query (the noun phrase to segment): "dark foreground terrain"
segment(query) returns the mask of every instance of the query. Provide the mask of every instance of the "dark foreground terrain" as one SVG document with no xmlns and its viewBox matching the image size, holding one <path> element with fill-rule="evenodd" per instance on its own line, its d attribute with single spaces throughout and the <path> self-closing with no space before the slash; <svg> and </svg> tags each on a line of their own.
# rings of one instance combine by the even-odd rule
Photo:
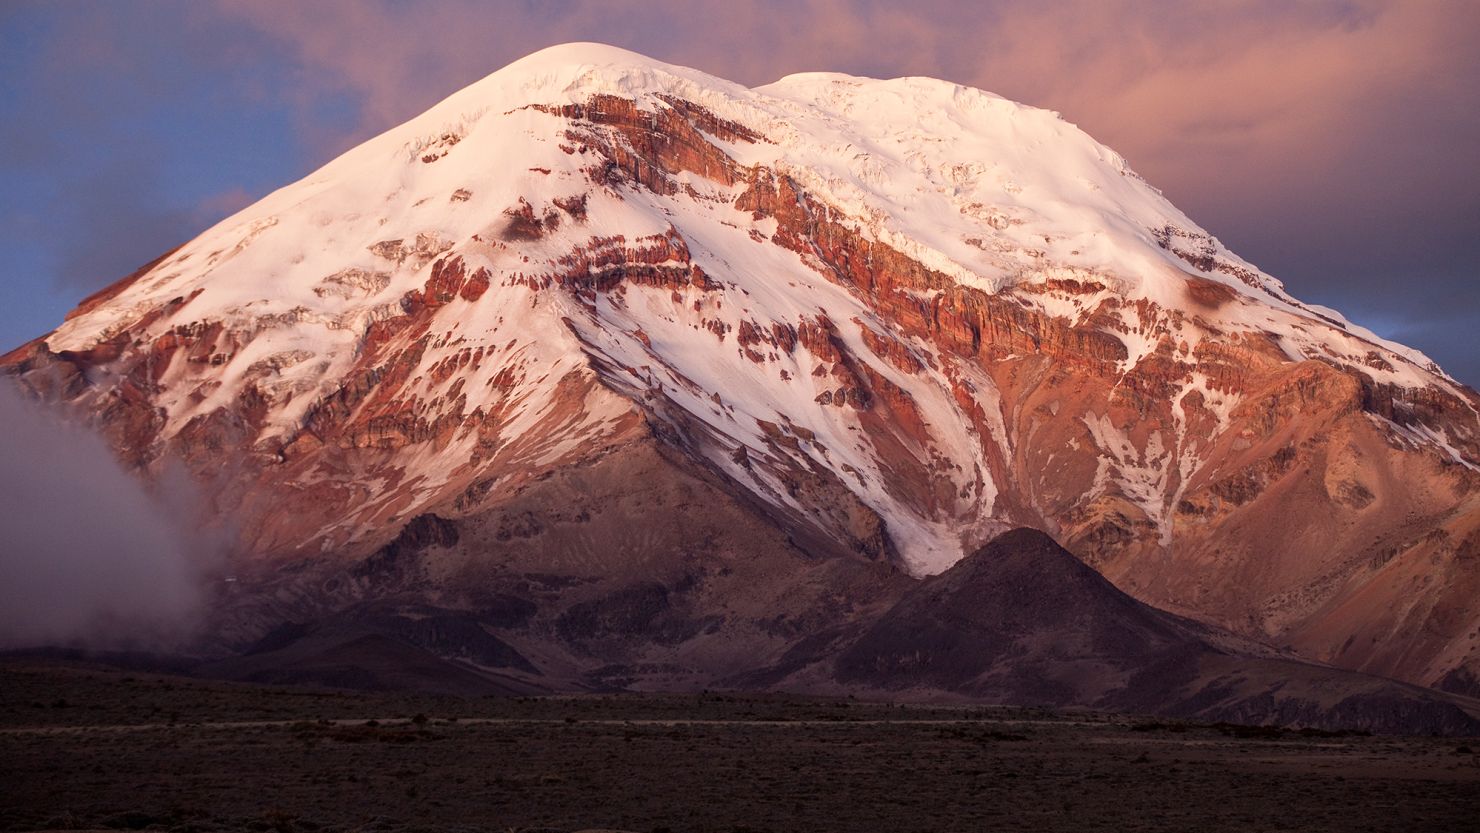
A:
<svg viewBox="0 0 1480 833">
<path fill-rule="evenodd" d="M 177 831 L 492 830 L 770 831 L 1189 830 L 1474 830 L 1480 807 L 1480 742 L 1437 738 L 1401 738 L 1147 721 L 1111 716 L 720 695 L 551 698 L 450 698 L 254 686 L 33 662 L 0 665 L 0 826 L 12 830 L 147 829 Z"/>
</svg>

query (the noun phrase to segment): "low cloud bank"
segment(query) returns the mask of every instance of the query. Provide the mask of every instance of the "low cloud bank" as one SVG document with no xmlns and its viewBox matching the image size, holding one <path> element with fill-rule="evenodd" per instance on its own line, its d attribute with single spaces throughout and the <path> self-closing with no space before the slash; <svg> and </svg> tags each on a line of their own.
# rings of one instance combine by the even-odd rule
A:
<svg viewBox="0 0 1480 833">
<path fill-rule="evenodd" d="M 180 502 L 148 493 L 140 479 L 123 469 L 101 437 L 26 398 L 10 381 L 0 379 L 0 600 L 0 649 L 59 645 L 107 648 L 157 648 L 176 644 L 189 637 L 206 601 L 204 577 L 212 549 L 206 538 L 190 531 L 193 515 Z"/>
</svg>

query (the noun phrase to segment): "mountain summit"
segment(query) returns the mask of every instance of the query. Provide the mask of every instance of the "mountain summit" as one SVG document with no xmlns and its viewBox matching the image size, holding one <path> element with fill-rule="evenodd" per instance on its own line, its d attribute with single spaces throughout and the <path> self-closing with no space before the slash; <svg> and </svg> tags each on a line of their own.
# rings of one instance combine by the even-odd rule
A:
<svg viewBox="0 0 1480 833">
<path fill-rule="evenodd" d="M 941 573 L 1010 527 L 1038 527 L 1138 600 L 1284 646 L 1309 659 L 1480 694 L 1480 398 L 1419 354 L 1297 298 L 1182 214 L 1116 154 L 1055 114 L 942 80 L 805 73 L 752 89 L 605 45 L 570 43 L 521 59 L 251 206 L 82 303 L 59 329 L 4 356 L 4 369 L 37 394 L 95 418 L 124 459 L 147 469 L 182 459 L 238 533 L 240 571 L 277 590 L 224 611 L 224 632 L 247 643 L 286 618 L 394 598 L 483 614 L 564 645 L 528 667 L 580 669 L 619 633 L 676 651 L 659 671 L 646 648 L 620 674 L 657 685 L 744 670 L 743 653 L 778 657 L 840 607 L 863 614 L 883 610 L 909 579 Z M 744 651 L 714 646 L 744 620 Z M 713 664 L 677 660 L 711 643 Z"/>
</svg>

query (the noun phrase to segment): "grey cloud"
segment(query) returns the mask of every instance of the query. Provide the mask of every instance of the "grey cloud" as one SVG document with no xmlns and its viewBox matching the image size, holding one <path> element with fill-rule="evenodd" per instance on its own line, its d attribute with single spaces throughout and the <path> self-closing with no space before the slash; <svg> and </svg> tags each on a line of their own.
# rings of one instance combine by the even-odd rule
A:
<svg viewBox="0 0 1480 833">
<path fill-rule="evenodd" d="M 211 564 L 211 544 L 189 532 L 188 510 L 152 495 L 118 464 L 101 438 L 26 399 L 12 383 L 0 379 L 0 423 L 5 429 L 0 449 L 0 648 L 64 644 L 110 647 L 170 646 L 188 638 L 205 601 L 204 578 Z"/>
</svg>

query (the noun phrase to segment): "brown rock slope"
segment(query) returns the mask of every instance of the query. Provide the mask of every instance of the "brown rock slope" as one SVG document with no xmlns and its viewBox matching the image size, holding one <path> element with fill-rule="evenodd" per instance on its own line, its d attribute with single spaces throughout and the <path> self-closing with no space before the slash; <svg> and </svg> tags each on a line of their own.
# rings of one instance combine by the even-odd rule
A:
<svg viewBox="0 0 1480 833">
<path fill-rule="evenodd" d="M 477 670 L 502 685 L 554 692 L 621 689 L 686 691 L 701 689 L 779 659 L 808 634 L 875 617 L 914 581 L 884 560 L 834 545 L 806 545 L 753 501 L 735 498 L 731 485 L 650 437 L 638 436 L 593 460 L 561 469 L 522 487 L 517 494 L 468 511 L 419 516 L 393 542 L 348 568 L 337 562 L 320 562 L 297 569 L 269 568 L 242 574 L 219 606 L 214 652 L 240 655 L 203 672 L 261 681 L 316 680 L 300 673 L 301 657 L 312 655 L 314 666 L 357 664 L 336 659 L 341 646 L 370 632 Z"/>
<path fill-rule="evenodd" d="M 1413 734 L 1480 734 L 1480 701 L 1311 663 L 1136 602 L 1035 529 L 1009 531 L 942 574 L 917 582 L 886 565 L 840 554 L 818 559 L 796 549 L 765 519 L 726 501 L 702 473 L 669 470 L 639 444 L 588 470 L 563 474 L 504 511 L 452 521 L 427 518 L 393 548 L 394 571 L 359 575 L 378 589 L 356 603 L 335 595 L 337 577 L 279 577 L 271 595 L 296 594 L 298 623 L 281 626 L 239 654 L 200 665 L 200 675 L 263 682 L 302 682 L 370 690 L 403 689 L 469 694 L 610 691 L 774 690 L 894 700 L 975 702 L 1107 711 L 1220 721 Z M 586 517 L 566 515 L 561 499 L 577 489 L 593 496 Z M 561 540 L 562 560 L 531 540 L 543 536 Z M 675 547 L 666 537 L 708 532 Z M 612 490 L 613 481 L 640 484 Z"/>
<path fill-rule="evenodd" d="M 921 582 L 855 638 L 824 646 L 809 646 L 815 665 L 788 672 L 779 684 L 804 685 L 904 696 L 924 697 L 954 694 L 972 701 L 1086 708 L 1247 723 L 1277 723 L 1420 733 L 1472 733 L 1480 729 L 1478 703 L 1405 684 L 1301 662 L 1136 602 L 1037 530 L 1021 529 L 1006 533 L 944 573 Z"/>
</svg>

